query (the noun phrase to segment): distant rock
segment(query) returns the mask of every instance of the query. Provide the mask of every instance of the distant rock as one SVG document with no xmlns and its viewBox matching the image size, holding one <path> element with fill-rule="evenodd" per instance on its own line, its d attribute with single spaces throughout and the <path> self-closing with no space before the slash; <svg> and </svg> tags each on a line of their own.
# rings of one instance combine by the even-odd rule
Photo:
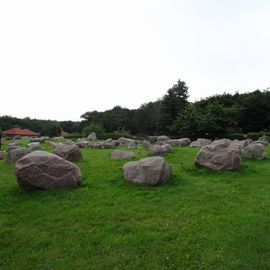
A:
<svg viewBox="0 0 270 270">
<path fill-rule="evenodd" d="M 5 156 L 3 151 L 0 151 L 0 160 L 3 160 Z"/>
<path fill-rule="evenodd" d="M 258 141 L 268 144 L 270 141 L 270 137 L 268 136 L 264 135 L 258 139 Z"/>
<path fill-rule="evenodd" d="M 210 144 L 202 148 L 197 155 L 195 159 L 195 166 L 206 168 L 214 171 L 218 171 L 235 170 L 239 169 L 241 165 L 241 152 L 240 147 L 233 145 L 231 141 L 227 139 L 223 139 L 221 140 L 217 140 Z"/>
<path fill-rule="evenodd" d="M 129 147 L 130 145 L 133 146 L 137 143 L 133 140 L 128 138 L 122 137 L 118 139 L 119 145 L 122 146 Z"/>
<path fill-rule="evenodd" d="M 133 183 L 152 186 L 161 185 L 167 183 L 171 175 L 172 169 L 170 165 L 164 161 L 163 157 L 148 157 L 139 161 L 129 162 L 123 166 L 124 179 L 129 182 L 133 182 Z"/>
<path fill-rule="evenodd" d="M 242 157 L 242 158 L 247 159 L 257 160 L 268 159 L 268 155 L 266 151 L 265 152 L 265 147 L 263 144 L 259 143 L 254 143 L 256 144 L 251 144 L 242 149 L 241 153 Z"/>
<path fill-rule="evenodd" d="M 232 142 L 232 146 L 233 145 L 240 147 L 241 149 L 245 147 L 249 144 L 250 141 L 248 140 L 233 140 Z"/>
<path fill-rule="evenodd" d="M 151 147 L 151 143 L 149 141 L 145 140 L 142 142 L 143 147 L 146 149 L 150 149 Z"/>
<path fill-rule="evenodd" d="M 12 150 L 8 151 L 7 156 L 7 161 L 10 162 L 15 162 L 26 155 L 30 153 L 30 149 L 24 148 L 19 148 Z"/>
<path fill-rule="evenodd" d="M 166 141 L 165 142 L 170 140 L 170 138 L 169 137 L 165 135 L 160 135 L 162 136 L 158 136 L 157 139 L 158 142 L 162 141 L 162 142 Z"/>
<path fill-rule="evenodd" d="M 129 159 L 135 157 L 135 153 L 132 151 L 118 150 L 116 150 L 112 152 L 111 157 L 112 159 L 117 160 Z"/>
<path fill-rule="evenodd" d="M 164 148 L 167 152 L 171 152 L 173 149 L 171 145 L 170 144 L 166 144 L 161 147 Z"/>
<path fill-rule="evenodd" d="M 27 192 L 30 192 L 36 190 L 51 190 L 59 188 L 70 188 L 78 186 L 82 182 L 80 181 L 81 175 L 80 169 L 77 166 L 70 162 L 54 154 L 49 153 L 44 151 L 35 151 L 25 156 L 16 162 L 15 168 L 17 180 L 18 184 Z"/>
<path fill-rule="evenodd" d="M 41 149 L 41 145 L 40 142 L 31 142 L 33 143 L 28 143 L 27 147 L 28 145 L 28 147 L 31 151 L 34 150 L 40 150 Z"/>
<path fill-rule="evenodd" d="M 64 144 L 60 145 L 60 144 L 56 146 L 54 151 L 52 152 L 55 154 L 69 161 L 77 161 L 82 159 L 82 154 L 80 148 L 75 144 L 70 145 Z"/>
<path fill-rule="evenodd" d="M 169 140 L 168 143 L 173 147 L 180 147 L 189 146 L 191 142 L 192 141 L 188 138 L 180 138 L 182 139 L 177 139 Z"/>
<path fill-rule="evenodd" d="M 202 147 L 208 145 L 212 143 L 212 140 L 209 139 L 199 138 L 197 140 L 192 142 L 190 145 L 190 147 Z"/>
<path fill-rule="evenodd" d="M 92 141 L 93 139 L 93 141 L 97 140 L 97 137 L 95 132 L 91 132 L 93 133 L 90 133 L 87 137 L 88 140 Z"/>
<path fill-rule="evenodd" d="M 167 150 L 166 149 L 159 145 L 154 145 L 150 150 L 150 155 L 152 156 L 156 156 L 163 155 L 167 153 Z"/>
</svg>

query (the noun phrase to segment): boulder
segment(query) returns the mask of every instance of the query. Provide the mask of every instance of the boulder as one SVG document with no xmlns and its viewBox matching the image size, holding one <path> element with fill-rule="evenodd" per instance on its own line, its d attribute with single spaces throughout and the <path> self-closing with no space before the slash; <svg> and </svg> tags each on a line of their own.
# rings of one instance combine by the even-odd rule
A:
<svg viewBox="0 0 270 270">
<path fill-rule="evenodd" d="M 12 150 L 8 151 L 7 156 L 7 161 L 11 162 L 15 162 L 20 159 L 26 155 L 30 153 L 30 149 L 24 148 L 19 148 Z"/>
<path fill-rule="evenodd" d="M 55 154 L 69 161 L 77 161 L 82 159 L 82 154 L 80 148 L 75 144 L 70 145 L 64 144 L 60 145 L 60 144 L 56 146 L 54 151 L 52 152 Z"/>
<path fill-rule="evenodd" d="M 152 156 L 156 156 L 163 155 L 167 153 L 168 153 L 168 152 L 167 148 L 159 145 L 154 145 L 150 150 L 150 155 Z"/>
<path fill-rule="evenodd" d="M 268 159 L 268 155 L 266 151 L 265 152 L 265 147 L 263 144 L 259 143 L 253 143 L 255 144 L 251 144 L 242 149 L 241 153 L 242 157 L 242 158 L 247 159 L 257 160 Z"/>
<path fill-rule="evenodd" d="M 133 182 L 133 183 L 152 186 L 161 185 L 167 183 L 171 175 L 172 169 L 170 165 L 164 161 L 163 157 L 149 157 L 143 159 L 139 161 L 129 162 L 123 166 L 124 179 L 129 182 Z"/>
<path fill-rule="evenodd" d="M 142 142 L 143 147 L 146 149 L 150 149 L 151 147 L 151 143 L 149 141 L 145 140 Z"/>
<path fill-rule="evenodd" d="M 241 148 L 242 149 L 248 145 L 249 144 L 249 140 L 234 140 L 233 139 L 232 144 Z"/>
<path fill-rule="evenodd" d="M 180 147 L 189 146 L 191 142 L 192 141 L 188 138 L 180 138 L 182 139 L 177 139 L 169 140 L 168 143 L 173 147 Z"/>
<path fill-rule="evenodd" d="M 94 149 L 98 149 L 102 148 L 102 144 L 97 142 L 89 142 L 88 145 L 88 147 Z"/>
<path fill-rule="evenodd" d="M 166 144 L 161 147 L 164 148 L 167 152 L 171 152 L 173 149 L 171 145 L 170 144 Z"/>
<path fill-rule="evenodd" d="M 210 144 L 202 148 L 197 155 L 195 159 L 195 166 L 206 168 L 214 171 L 218 171 L 235 170 L 239 169 L 241 164 L 241 152 L 240 147 L 233 145 L 230 140 L 224 139 L 221 140 L 217 140 Z"/>
<path fill-rule="evenodd" d="M 45 136 L 41 136 L 43 137 L 36 137 L 30 138 L 30 142 L 38 142 L 42 143 L 46 141 L 47 140 L 49 140 L 49 137 Z"/>
<path fill-rule="evenodd" d="M 128 148 L 132 148 L 133 149 L 137 147 L 137 144 L 134 140 L 133 142 L 130 142 L 129 146 L 128 144 Z"/>
<path fill-rule="evenodd" d="M 129 147 L 130 145 L 134 145 L 134 142 L 136 145 L 136 142 L 134 140 L 122 137 L 118 139 L 119 145 L 122 146 Z"/>
<path fill-rule="evenodd" d="M 41 145 L 40 142 L 31 142 L 33 143 L 28 143 L 27 147 L 28 145 L 28 147 L 31 151 L 34 150 L 40 150 L 41 149 Z"/>
<path fill-rule="evenodd" d="M 209 139 L 199 138 L 197 140 L 192 142 L 190 145 L 190 147 L 202 147 L 208 145 L 212 143 L 212 140 Z"/>
<path fill-rule="evenodd" d="M 171 139 L 167 136 L 163 135 L 159 136 L 157 138 L 158 143 L 160 141 L 164 141 L 162 142 L 167 141 L 168 141 Z"/>
<path fill-rule="evenodd" d="M 257 140 L 260 141 L 261 141 L 267 144 L 270 142 L 270 137 L 265 135 L 264 135 Z"/>
<path fill-rule="evenodd" d="M 3 151 L 0 151 L 0 160 L 3 160 L 5 156 Z"/>
<path fill-rule="evenodd" d="M 69 188 L 78 186 L 80 183 L 81 174 L 80 170 L 77 166 L 70 162 L 54 154 L 49 153 L 44 151 L 35 151 L 25 156 L 16 162 L 15 169 L 18 184 L 26 191 L 28 192 L 36 190 L 51 190 L 59 188 Z"/>
<path fill-rule="evenodd" d="M 150 143 L 154 143 L 157 142 L 158 136 L 148 136 L 147 138 Z"/>
<path fill-rule="evenodd" d="M 12 138 L 15 140 L 20 140 L 21 138 L 21 136 L 19 135 L 17 135 Z"/>
<path fill-rule="evenodd" d="M 117 160 L 129 159 L 135 157 L 135 153 L 131 151 L 120 150 L 116 150 L 112 152 L 111 157 L 112 159 Z"/>
<path fill-rule="evenodd" d="M 59 145 L 63 145 L 63 143 L 56 143 L 52 141 L 48 141 L 48 145 L 54 148 L 55 148 Z"/>
<path fill-rule="evenodd" d="M 108 143 L 106 142 L 101 143 L 101 148 L 107 149 L 111 149 L 116 147 L 116 145 L 114 141 Z"/>
<path fill-rule="evenodd" d="M 8 152 L 12 150 L 20 148 L 19 147 L 19 145 L 17 145 L 9 144 L 8 148 L 7 149 Z"/>
<path fill-rule="evenodd" d="M 91 132 L 93 133 L 90 133 L 87 137 L 88 140 L 97 140 L 97 137 L 95 132 Z"/>
</svg>

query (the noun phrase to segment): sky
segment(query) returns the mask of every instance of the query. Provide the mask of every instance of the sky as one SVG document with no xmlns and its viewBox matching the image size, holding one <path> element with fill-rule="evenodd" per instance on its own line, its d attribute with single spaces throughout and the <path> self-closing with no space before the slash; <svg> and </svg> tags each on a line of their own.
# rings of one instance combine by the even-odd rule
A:
<svg viewBox="0 0 270 270">
<path fill-rule="evenodd" d="M 215 94 L 241 92 L 248 92 L 258 89 L 264 90 L 270 86 L 270 0 L 113 0 L 72 0 L 35 0 L 31 1 L 27 0 L 0 0 L 0 115 L 59 120 L 80 120 L 80 116 L 87 111 L 104 111 L 118 105 L 132 109 L 137 108 L 142 104 L 160 98 L 180 79 L 185 81 L 189 88 L 190 102 Z"/>
</svg>

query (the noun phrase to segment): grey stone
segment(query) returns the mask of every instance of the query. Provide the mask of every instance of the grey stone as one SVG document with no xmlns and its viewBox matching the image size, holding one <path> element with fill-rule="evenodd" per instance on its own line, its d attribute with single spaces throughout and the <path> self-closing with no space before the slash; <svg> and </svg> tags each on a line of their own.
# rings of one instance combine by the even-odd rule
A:
<svg viewBox="0 0 270 270">
<path fill-rule="evenodd" d="M 199 138 L 197 140 L 192 142 L 190 145 L 190 147 L 202 147 L 208 145 L 212 143 L 212 140 L 209 139 Z"/>
<path fill-rule="evenodd" d="M 253 143 L 255 144 L 251 144 L 242 149 L 241 153 L 242 157 L 242 158 L 247 159 L 257 160 L 268 159 L 268 155 L 266 151 L 265 152 L 265 147 L 263 144 L 259 143 Z"/>
<path fill-rule="evenodd" d="M 8 151 L 7 156 L 7 161 L 11 162 L 15 162 L 26 155 L 30 153 L 30 149 L 24 148 L 19 148 L 12 150 Z"/>
<path fill-rule="evenodd" d="M 216 140 L 211 144 L 204 147 L 200 150 L 195 159 L 195 166 L 206 168 L 214 171 L 218 171 L 235 170 L 239 169 L 241 165 L 241 152 L 240 147 L 233 145 L 230 140 L 226 139 Z"/>
<path fill-rule="evenodd" d="M 41 145 L 40 142 L 31 142 L 33 143 L 28 143 L 28 146 L 31 151 L 34 150 L 40 150 L 41 149 Z"/>
<path fill-rule="evenodd" d="M 161 185 L 167 183 L 171 175 L 172 169 L 170 165 L 164 161 L 163 157 L 149 157 L 139 161 L 129 162 L 123 166 L 124 179 L 129 182 L 133 182 L 133 183 L 152 186 Z"/>
<path fill-rule="evenodd" d="M 116 150 L 112 152 L 111 157 L 112 159 L 117 160 L 129 159 L 135 157 L 135 153 L 131 151 L 120 150 Z"/>
<path fill-rule="evenodd" d="M 97 137 L 95 132 L 93 132 L 91 133 L 87 136 L 88 141 L 89 140 L 95 140 L 93 141 L 97 140 Z"/>
<path fill-rule="evenodd" d="M 80 170 L 77 166 L 70 162 L 54 154 L 49 153 L 44 151 L 35 151 L 25 156 L 16 162 L 15 169 L 18 184 L 26 191 L 29 192 L 36 190 L 51 190 L 59 188 L 70 188 L 78 186 L 80 183 L 81 174 Z"/>
<path fill-rule="evenodd" d="M 142 142 L 144 148 L 146 149 L 150 149 L 151 147 L 151 143 L 149 141 L 145 140 Z"/>
<path fill-rule="evenodd" d="M 270 141 L 270 137 L 265 135 L 264 135 L 257 140 L 260 141 L 264 142 L 268 144 Z"/>
<path fill-rule="evenodd" d="M 160 141 L 164 141 L 162 142 L 167 141 L 171 140 L 170 139 L 169 137 L 165 135 L 160 135 L 162 136 L 158 136 L 157 139 L 158 143 Z"/>
<path fill-rule="evenodd" d="M 136 142 L 134 140 L 127 138 L 122 137 L 118 139 L 119 145 L 122 146 L 129 147 L 132 143 L 134 146 L 134 142 L 136 145 Z"/>
<path fill-rule="evenodd" d="M 177 139 L 169 140 L 168 143 L 173 147 L 180 147 L 189 146 L 191 142 L 192 141 L 188 138 L 180 138 L 182 139 Z"/>
<path fill-rule="evenodd" d="M 156 156 L 163 155 L 169 152 L 168 151 L 168 150 L 162 146 L 158 145 L 154 145 L 150 150 L 150 155 L 152 156 Z"/>
<path fill-rule="evenodd" d="M 75 144 L 70 145 L 64 144 L 60 145 L 57 145 L 54 150 L 53 153 L 69 161 L 77 161 L 82 159 L 82 154 L 80 148 Z"/>
</svg>

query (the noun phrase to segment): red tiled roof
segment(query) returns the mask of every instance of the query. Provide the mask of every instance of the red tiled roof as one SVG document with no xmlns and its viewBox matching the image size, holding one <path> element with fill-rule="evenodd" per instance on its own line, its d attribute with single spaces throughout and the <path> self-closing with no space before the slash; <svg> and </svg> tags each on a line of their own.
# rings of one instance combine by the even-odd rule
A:
<svg viewBox="0 0 270 270">
<path fill-rule="evenodd" d="M 28 129 L 12 128 L 14 129 L 10 129 L 2 132 L 3 134 L 10 135 L 14 135 L 29 136 L 39 136 L 40 134 L 36 132 L 32 131 Z"/>
</svg>

